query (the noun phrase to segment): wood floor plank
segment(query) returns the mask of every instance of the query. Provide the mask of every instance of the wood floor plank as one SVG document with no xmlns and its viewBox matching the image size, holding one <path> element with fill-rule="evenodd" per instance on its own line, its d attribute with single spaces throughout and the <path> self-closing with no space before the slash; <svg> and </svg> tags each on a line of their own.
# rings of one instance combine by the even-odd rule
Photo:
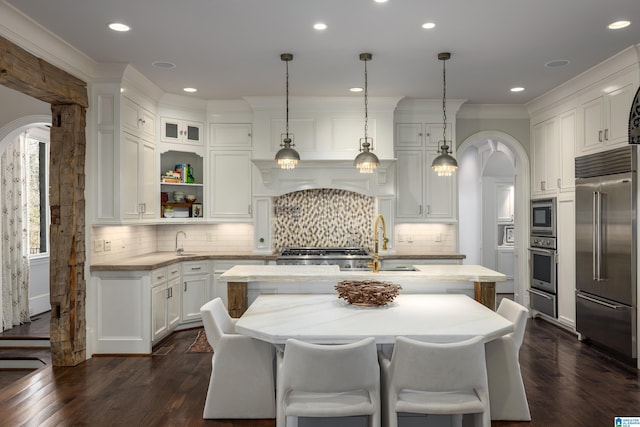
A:
<svg viewBox="0 0 640 427">
<path fill-rule="evenodd" d="M 275 420 L 203 420 L 202 415 L 211 367 L 211 353 L 185 353 L 197 334 L 197 330 L 175 332 L 164 345 L 173 346 L 167 355 L 143 358 L 137 357 L 95 357 L 75 367 L 43 368 L 0 390 L 0 426 L 200 426 L 223 427 L 275 427 Z M 492 422 L 493 427 L 576 427 L 613 425 L 614 416 L 640 416 L 640 371 L 616 361 L 596 349 L 578 341 L 575 336 L 540 319 L 529 319 L 520 357 L 523 376 L 533 420 L 529 422 Z"/>
</svg>

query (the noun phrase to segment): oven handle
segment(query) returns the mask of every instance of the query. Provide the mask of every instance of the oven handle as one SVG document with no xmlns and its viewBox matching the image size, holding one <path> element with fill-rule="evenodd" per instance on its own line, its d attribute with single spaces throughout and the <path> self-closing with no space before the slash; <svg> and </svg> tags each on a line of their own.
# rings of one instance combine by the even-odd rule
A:
<svg viewBox="0 0 640 427">
<path fill-rule="evenodd" d="M 527 249 L 531 252 L 536 252 L 541 253 L 545 255 L 552 256 L 556 257 L 555 256 L 557 252 L 556 250 L 552 249 L 532 248 L 531 247 Z"/>
<path fill-rule="evenodd" d="M 527 289 L 528 292 L 544 298 L 548 300 L 553 300 L 553 297 L 552 297 L 545 293 L 532 289 Z"/>
<path fill-rule="evenodd" d="M 606 307 L 612 309 L 616 310 L 617 309 L 625 308 L 624 306 L 611 304 L 605 302 L 597 299 L 586 296 L 580 293 L 575 294 L 578 298 L 586 300 Z"/>
</svg>

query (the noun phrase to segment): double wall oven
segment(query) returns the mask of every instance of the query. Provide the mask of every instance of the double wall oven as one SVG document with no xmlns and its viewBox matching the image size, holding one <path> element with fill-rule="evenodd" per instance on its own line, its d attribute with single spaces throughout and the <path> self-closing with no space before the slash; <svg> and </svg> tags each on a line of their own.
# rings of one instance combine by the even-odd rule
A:
<svg viewBox="0 0 640 427">
<path fill-rule="evenodd" d="M 530 295 L 530 307 L 537 312 L 557 319 L 557 252 L 556 229 L 556 198 L 531 200 L 531 230 L 529 252 L 530 250 L 530 287 L 528 291 Z"/>
</svg>

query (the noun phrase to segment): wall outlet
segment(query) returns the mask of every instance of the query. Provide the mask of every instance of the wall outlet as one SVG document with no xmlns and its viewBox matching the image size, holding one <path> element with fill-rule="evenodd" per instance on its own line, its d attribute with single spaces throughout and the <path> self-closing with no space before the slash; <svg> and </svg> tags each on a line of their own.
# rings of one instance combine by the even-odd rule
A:
<svg viewBox="0 0 640 427">
<path fill-rule="evenodd" d="M 441 237 L 441 233 L 436 233 L 435 236 L 435 242 L 441 242 L 442 238 Z"/>
<path fill-rule="evenodd" d="M 405 238 L 406 237 L 402 234 L 398 234 L 398 238 L 397 241 L 400 242 L 404 242 Z"/>
<path fill-rule="evenodd" d="M 111 251 L 111 241 L 105 240 L 104 243 L 104 251 Z"/>
<path fill-rule="evenodd" d="M 412 243 L 413 241 L 413 237 L 411 234 L 406 236 L 407 240 L 408 243 Z"/>
<path fill-rule="evenodd" d="M 99 253 L 97 252 L 102 252 L 104 249 L 104 240 L 94 240 L 94 252 Z"/>
</svg>

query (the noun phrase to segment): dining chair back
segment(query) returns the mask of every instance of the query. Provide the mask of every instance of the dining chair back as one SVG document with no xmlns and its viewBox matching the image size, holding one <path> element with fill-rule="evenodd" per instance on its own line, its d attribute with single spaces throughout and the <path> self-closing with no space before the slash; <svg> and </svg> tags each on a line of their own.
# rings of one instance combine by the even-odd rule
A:
<svg viewBox="0 0 640 427">
<path fill-rule="evenodd" d="M 501 315 L 514 324 L 514 332 L 490 341 L 486 345 L 487 369 L 489 377 L 489 391 L 491 398 L 491 412 L 493 420 L 530 421 L 531 417 L 520 367 L 519 354 L 524 338 L 529 311 L 527 308 L 509 299 L 502 299 L 497 311 Z"/>
<path fill-rule="evenodd" d="M 205 403 L 203 419 L 251 419 L 275 418 L 274 350 L 271 344 L 235 333 L 234 320 L 229 316 L 223 303 L 219 297 L 201 306 L 202 320 L 208 340 L 214 351 L 212 358 L 212 369 Z"/>
<path fill-rule="evenodd" d="M 474 414 L 475 425 L 490 426 L 490 407 L 484 345 L 483 337 L 475 337 L 464 341 L 452 343 L 426 343 L 400 336 L 396 338 L 391 360 L 380 354 L 380 362 L 382 373 L 383 412 L 386 417 L 388 426 L 394 427 L 398 426 L 398 413 L 441 414 L 452 415 L 457 423 L 462 423 L 462 414 Z"/>
<path fill-rule="evenodd" d="M 341 417 L 363 415 L 369 417 L 369 426 L 380 427 L 380 397 L 379 366 L 377 361 L 375 340 L 371 337 L 351 344 L 333 345 L 320 345 L 307 343 L 294 339 L 287 340 L 284 353 L 278 353 L 277 425 L 283 427 L 287 425 L 287 417 Z"/>
</svg>

